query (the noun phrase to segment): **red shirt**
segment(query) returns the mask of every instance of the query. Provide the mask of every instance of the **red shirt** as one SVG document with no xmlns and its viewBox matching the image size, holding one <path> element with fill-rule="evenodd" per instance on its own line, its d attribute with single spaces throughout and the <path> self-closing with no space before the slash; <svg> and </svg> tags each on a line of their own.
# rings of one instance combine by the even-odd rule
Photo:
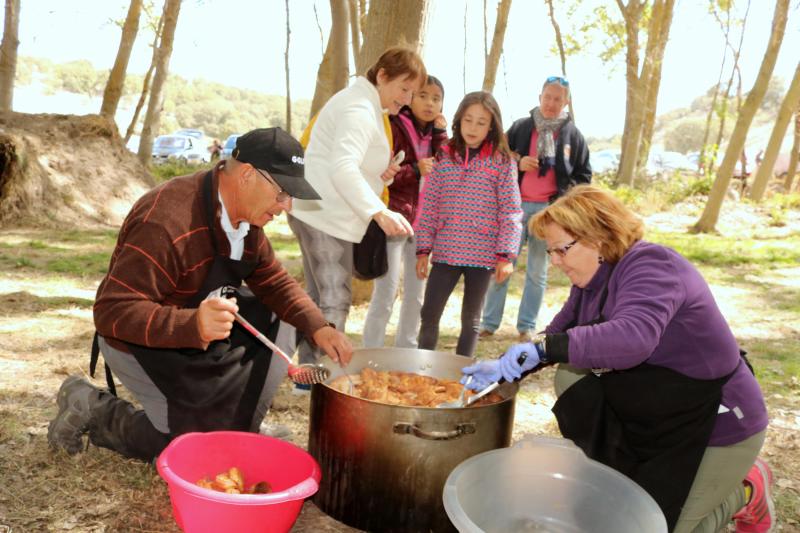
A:
<svg viewBox="0 0 800 533">
<path fill-rule="evenodd" d="M 544 176 L 539 176 L 538 169 L 525 172 L 520 186 L 521 200 L 524 202 L 548 202 L 551 197 L 557 193 L 555 167 L 553 166 L 546 172 Z M 528 155 L 533 158 L 538 158 L 538 151 L 537 147 L 538 135 L 538 131 L 534 130 L 531 136 L 531 141 Z M 554 141 L 557 137 L 557 133 L 553 133 Z"/>
</svg>

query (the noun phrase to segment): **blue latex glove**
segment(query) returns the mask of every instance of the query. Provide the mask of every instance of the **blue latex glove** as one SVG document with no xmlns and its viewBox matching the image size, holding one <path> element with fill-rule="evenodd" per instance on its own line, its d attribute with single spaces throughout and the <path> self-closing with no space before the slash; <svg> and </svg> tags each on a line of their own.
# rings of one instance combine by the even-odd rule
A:
<svg viewBox="0 0 800 533">
<path fill-rule="evenodd" d="M 506 381 L 511 382 L 520 378 L 523 372 L 533 369 L 540 363 L 540 358 L 543 354 L 543 347 L 541 343 L 524 343 L 511 346 L 499 360 L 500 373 Z M 521 366 L 517 361 L 522 353 L 526 353 L 527 357 Z"/>
<path fill-rule="evenodd" d="M 499 360 L 491 360 L 487 361 L 481 361 L 473 365 L 463 368 L 461 372 L 465 373 L 460 382 L 462 384 L 466 384 L 467 388 L 477 391 L 480 391 L 490 384 L 496 381 L 502 377 Z M 473 376 L 472 381 L 468 384 L 465 383 L 469 375 Z"/>
</svg>

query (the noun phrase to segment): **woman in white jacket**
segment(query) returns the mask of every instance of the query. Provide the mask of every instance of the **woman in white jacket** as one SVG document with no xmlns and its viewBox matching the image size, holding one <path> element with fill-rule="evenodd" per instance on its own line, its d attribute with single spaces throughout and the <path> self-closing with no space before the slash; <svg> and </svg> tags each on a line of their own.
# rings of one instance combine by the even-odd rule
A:
<svg viewBox="0 0 800 533">
<path fill-rule="evenodd" d="M 387 114 L 397 114 L 402 107 L 410 103 L 413 93 L 428 77 L 422 60 L 417 53 L 403 47 L 394 47 L 385 51 L 364 77 L 358 77 L 352 85 L 334 95 L 320 111 L 313 126 L 305 155 L 305 178 L 320 195 L 321 200 L 294 200 L 289 223 L 299 241 L 303 257 L 303 266 L 308 293 L 321 309 L 327 320 L 343 332 L 352 301 L 351 279 L 353 264 L 352 245 L 361 241 L 371 220 L 375 220 L 388 236 L 411 235 L 413 231 L 410 224 L 401 214 L 389 210 L 380 198 L 383 188 L 390 183 L 400 167 L 390 162 L 392 157 Z M 301 363 L 316 360 L 315 350 L 306 340 L 299 346 Z"/>
</svg>

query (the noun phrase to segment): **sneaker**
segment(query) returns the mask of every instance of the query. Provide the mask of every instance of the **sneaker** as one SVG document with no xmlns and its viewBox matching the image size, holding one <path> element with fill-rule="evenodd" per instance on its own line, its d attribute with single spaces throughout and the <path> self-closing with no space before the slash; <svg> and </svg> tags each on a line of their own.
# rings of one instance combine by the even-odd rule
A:
<svg viewBox="0 0 800 533">
<path fill-rule="evenodd" d="M 481 329 L 478 334 L 478 338 L 481 339 L 489 337 L 494 335 L 494 332 L 486 329 Z"/>
<path fill-rule="evenodd" d="M 55 418 L 49 423 L 47 436 L 50 446 L 56 449 L 61 448 L 71 455 L 77 454 L 83 450 L 83 435 L 88 431 L 91 418 L 91 404 L 93 397 L 99 390 L 84 379 L 74 376 L 69 376 L 62 384 L 57 395 L 57 403 L 59 410 Z"/>
<path fill-rule="evenodd" d="M 518 338 L 518 342 L 521 343 L 526 343 L 531 341 L 532 339 L 532 334 L 529 330 L 524 332 L 519 332 Z"/>
<path fill-rule="evenodd" d="M 773 482 L 773 475 L 768 465 L 762 459 L 757 458 L 747 475 L 744 482 L 750 485 L 752 489 L 750 500 L 746 505 L 733 516 L 737 533 L 763 533 L 771 531 L 775 521 L 775 512 L 771 494 L 771 486 Z"/>
<path fill-rule="evenodd" d="M 311 391 L 311 385 L 309 384 L 295 383 L 292 393 L 294 395 L 309 395 Z"/>
</svg>

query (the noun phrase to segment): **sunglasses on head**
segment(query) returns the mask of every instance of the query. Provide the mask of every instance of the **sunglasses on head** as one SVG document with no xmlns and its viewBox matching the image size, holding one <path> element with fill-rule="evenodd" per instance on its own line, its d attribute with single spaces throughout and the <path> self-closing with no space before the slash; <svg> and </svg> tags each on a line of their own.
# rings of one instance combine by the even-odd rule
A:
<svg viewBox="0 0 800 533">
<path fill-rule="evenodd" d="M 566 78 L 558 76 L 551 76 L 546 79 L 546 84 L 558 83 L 563 86 L 565 87 L 569 87 L 569 82 Z"/>
</svg>

